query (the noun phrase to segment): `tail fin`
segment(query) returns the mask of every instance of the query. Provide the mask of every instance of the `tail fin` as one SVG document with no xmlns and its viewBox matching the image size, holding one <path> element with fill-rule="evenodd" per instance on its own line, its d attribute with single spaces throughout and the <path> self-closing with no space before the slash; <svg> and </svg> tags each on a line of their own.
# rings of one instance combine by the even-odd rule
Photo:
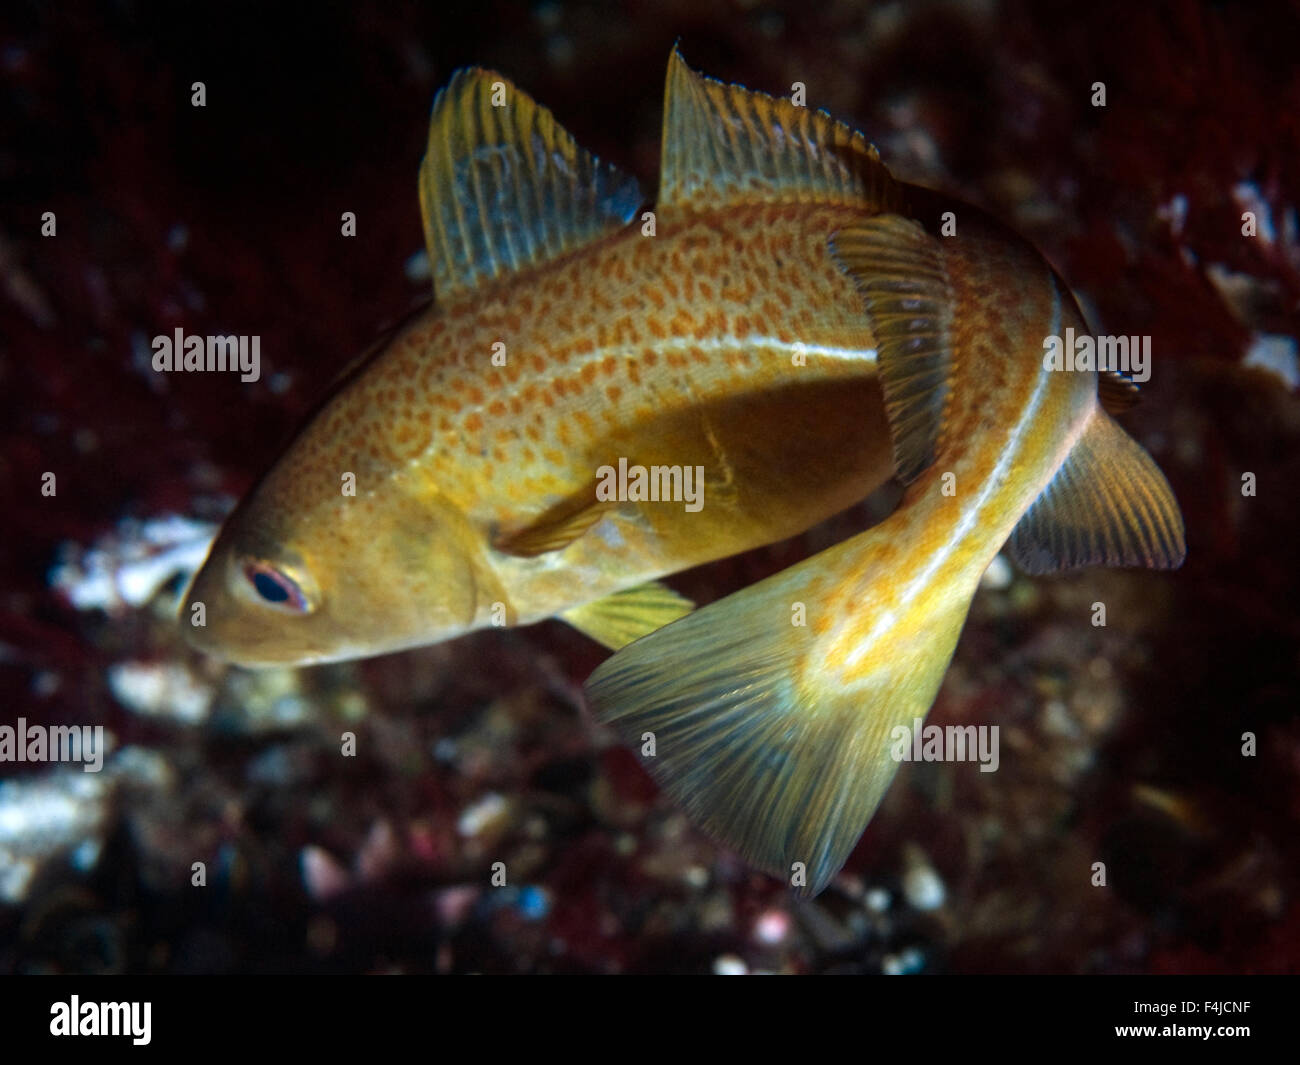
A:
<svg viewBox="0 0 1300 1065">
<path fill-rule="evenodd" d="M 654 755 L 644 758 L 647 769 L 696 824 L 759 868 L 787 880 L 805 896 L 819 893 L 845 862 L 896 772 L 893 732 L 927 713 L 947 668 L 979 574 L 959 594 L 923 595 L 918 604 L 867 603 L 846 592 L 890 581 L 885 566 L 898 566 L 893 518 L 768 579 L 714 603 L 631 644 L 597 669 L 586 686 L 596 716 L 615 727 L 626 742 Z M 863 648 L 855 636 L 868 630 L 882 608 L 886 615 L 873 645 Z M 791 624 L 805 605 L 807 625 Z"/>
</svg>

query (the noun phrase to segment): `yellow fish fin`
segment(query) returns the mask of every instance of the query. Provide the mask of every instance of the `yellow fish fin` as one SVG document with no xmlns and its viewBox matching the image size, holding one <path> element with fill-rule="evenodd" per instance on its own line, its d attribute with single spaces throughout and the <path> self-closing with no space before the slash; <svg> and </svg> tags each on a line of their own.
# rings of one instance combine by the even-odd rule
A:
<svg viewBox="0 0 1300 1065">
<path fill-rule="evenodd" d="M 1121 414 L 1137 405 L 1140 400 L 1140 393 L 1138 385 L 1125 375 L 1114 371 L 1101 371 L 1099 375 L 1098 390 L 1098 398 L 1104 410 L 1111 415 Z"/>
<path fill-rule="evenodd" d="M 501 75 L 475 67 L 458 70 L 434 100 L 426 152 L 419 173 L 419 195 L 427 248 L 437 297 L 441 300 L 507 274 L 546 261 L 628 223 L 644 201 L 636 181 L 582 149 L 548 112 Z"/>
<path fill-rule="evenodd" d="M 690 613 L 696 604 L 660 582 L 650 582 L 617 592 L 607 597 L 566 610 L 559 615 L 567 623 L 608 648 L 617 651 L 636 640 Z"/>
<path fill-rule="evenodd" d="M 617 502 L 596 500 L 594 480 L 589 489 L 558 503 L 522 529 L 495 537 L 491 545 L 498 551 L 519 557 L 533 557 L 563 549 L 583 535 L 604 517 L 618 506 Z"/>
<path fill-rule="evenodd" d="M 869 212 L 897 209 L 902 193 L 872 145 L 859 133 L 819 111 L 707 77 L 690 69 L 675 46 L 670 58 L 665 95 L 658 208 L 675 205 L 720 206 L 743 202 L 851 203 Z"/>
<path fill-rule="evenodd" d="M 877 344 L 877 360 L 893 444 L 895 473 L 905 484 L 917 478 L 930 464 L 940 439 L 951 366 L 952 298 L 939 244 L 917 223 L 894 214 L 869 219 L 858 225 L 842 228 L 831 236 L 831 252 L 862 292 Z"/>
<path fill-rule="evenodd" d="M 1022 517 L 1008 541 L 1010 553 L 1021 569 L 1033 575 L 1089 566 L 1138 566 L 1157 569 L 1176 569 L 1184 560 L 1186 549 L 1182 516 L 1170 486 L 1150 456 L 1101 409 L 1097 409 L 1057 474 Z"/>
<path fill-rule="evenodd" d="M 844 864 L 896 772 L 897 728 L 911 729 L 932 703 L 953 651 L 979 573 L 955 596 L 946 596 L 923 618 L 904 618 L 851 669 L 845 667 L 833 642 L 814 634 L 815 610 L 826 601 L 826 579 L 873 571 L 882 565 L 895 525 L 887 523 L 701 609 L 618 652 L 595 671 L 585 687 L 594 714 L 643 754 L 643 765 L 700 829 L 808 897 L 820 892 Z M 808 625 L 792 625 L 792 608 L 807 605 Z M 646 753 L 646 733 L 654 736 L 653 757 Z"/>
</svg>

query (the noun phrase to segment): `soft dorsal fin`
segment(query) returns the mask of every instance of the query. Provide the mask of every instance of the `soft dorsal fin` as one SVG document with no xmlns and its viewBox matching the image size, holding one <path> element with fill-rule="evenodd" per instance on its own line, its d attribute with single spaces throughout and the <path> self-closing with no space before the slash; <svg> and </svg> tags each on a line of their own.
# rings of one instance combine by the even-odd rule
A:
<svg viewBox="0 0 1300 1065">
<path fill-rule="evenodd" d="M 476 67 L 459 70 L 434 100 L 426 152 L 419 175 L 420 205 L 436 295 L 441 299 L 562 254 L 630 221 L 644 200 L 635 180 L 580 148 L 549 112 L 500 75 Z"/>
<path fill-rule="evenodd" d="M 1009 551 L 1022 571 L 1034 575 L 1089 566 L 1143 567 L 1168 570 L 1180 566 L 1186 554 L 1184 528 L 1180 510 L 1166 479 L 1143 448 L 1123 431 L 1103 410 L 1097 409 L 1057 474 L 1022 517 L 1008 541 Z"/>
<path fill-rule="evenodd" d="M 659 208 L 675 205 L 714 206 L 744 202 L 854 203 L 871 212 L 899 209 L 902 192 L 864 136 L 819 110 L 796 106 L 789 100 L 714 80 L 690 69 L 675 46 L 670 58 L 665 96 Z"/>
<path fill-rule="evenodd" d="M 835 232 L 831 239 L 832 255 L 854 280 L 864 299 L 878 349 L 878 365 L 893 445 L 896 475 L 907 484 L 929 467 L 940 439 L 951 366 L 951 294 L 938 242 L 917 223 L 895 214 L 885 214 Z"/>
</svg>

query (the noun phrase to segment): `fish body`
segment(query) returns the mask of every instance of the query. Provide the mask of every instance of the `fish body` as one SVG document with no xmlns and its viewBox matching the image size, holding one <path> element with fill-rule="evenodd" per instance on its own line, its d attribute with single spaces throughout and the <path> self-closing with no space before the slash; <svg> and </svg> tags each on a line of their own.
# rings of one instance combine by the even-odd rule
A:
<svg viewBox="0 0 1300 1065">
<path fill-rule="evenodd" d="M 382 352 L 353 372 L 226 524 L 188 598 L 205 606 L 205 624 L 189 632 L 197 646 L 242 664 L 304 663 L 364 656 L 444 639 L 487 625 L 532 623 L 681 569 L 786 538 L 859 501 L 892 475 L 890 440 L 875 365 L 875 339 L 852 284 L 829 252 L 826 235 L 863 215 L 859 202 L 684 203 L 658 210 L 652 236 L 637 216 L 569 251 L 469 285 L 439 284 L 439 302 L 400 330 Z M 601 500 L 597 491 L 621 465 L 699 477 L 694 500 Z M 433 129 L 457 118 L 435 106 Z M 258 582 L 286 599 L 267 603 Z M 443 240 L 429 238 L 438 263 Z"/>
<path fill-rule="evenodd" d="M 696 75 L 674 50 L 665 97 L 664 159 L 653 217 L 624 177 L 580 151 L 547 114 L 495 74 L 462 71 L 435 104 L 420 193 L 438 303 L 347 381 L 227 523 L 189 597 L 208 606 L 207 628 L 191 630 L 197 644 L 244 663 L 325 661 L 435 641 L 481 626 L 562 616 L 618 650 L 587 682 L 592 710 L 647 755 L 646 767 L 703 829 L 805 894 L 819 892 L 843 864 L 896 770 L 889 737 L 927 713 L 950 660 L 981 573 L 1002 548 L 1031 574 L 1091 565 L 1179 566 L 1186 550 L 1180 513 L 1163 475 L 1107 413 L 1131 402 L 1131 384 L 1081 366 L 1060 372 L 1044 359 L 1045 339 L 1088 329 L 1067 288 L 1033 247 L 979 210 L 893 180 L 865 139 L 824 114 Z M 697 611 L 645 580 L 802 531 L 893 478 L 906 486 L 899 507 L 878 526 Z M 630 465 L 701 470 L 703 506 L 608 497 L 599 471 Z M 357 494 L 338 492 L 351 473 Z"/>
<path fill-rule="evenodd" d="M 820 892 L 843 865 L 897 770 L 894 737 L 927 714 L 945 674 L 980 577 L 1000 549 L 1032 575 L 1095 565 L 1175 568 L 1185 557 L 1184 530 L 1177 503 L 1153 460 L 1112 420 L 1100 397 L 1128 406 L 1132 388 L 1121 379 L 1051 369 L 1043 356 L 1046 338 L 1090 331 L 1069 291 L 1033 246 L 976 209 L 910 186 L 901 211 L 883 212 L 837 231 L 829 240 L 839 262 L 858 280 L 865 312 L 877 331 L 878 367 L 905 494 L 894 512 L 876 527 L 674 622 L 619 651 L 596 670 L 585 687 L 592 710 L 635 748 L 656 739 L 644 766 L 701 828 L 806 896 Z M 956 219 L 956 233 L 944 237 L 945 222 Z"/>
</svg>

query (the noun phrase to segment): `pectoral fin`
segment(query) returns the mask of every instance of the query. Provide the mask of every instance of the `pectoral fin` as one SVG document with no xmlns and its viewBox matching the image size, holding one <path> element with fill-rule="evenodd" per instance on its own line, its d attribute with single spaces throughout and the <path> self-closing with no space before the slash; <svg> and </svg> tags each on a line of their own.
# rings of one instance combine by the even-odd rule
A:
<svg viewBox="0 0 1300 1065">
<path fill-rule="evenodd" d="M 615 651 L 652 632 L 690 613 L 694 608 L 694 603 L 661 583 L 650 582 L 562 612 L 559 617 L 594 640 Z"/>
<path fill-rule="evenodd" d="M 1181 512 L 1166 479 L 1143 448 L 1120 428 L 1102 409 L 1097 410 L 1060 470 L 1017 524 L 1007 544 L 1021 570 L 1034 575 L 1089 566 L 1143 567 L 1169 570 L 1180 566 L 1187 552 Z"/>
<path fill-rule="evenodd" d="M 492 545 L 498 551 L 518 557 L 528 558 L 563 549 L 583 535 L 617 506 L 617 502 L 607 502 L 596 499 L 594 482 L 588 489 L 552 507 L 523 528 L 494 537 Z"/>
</svg>

